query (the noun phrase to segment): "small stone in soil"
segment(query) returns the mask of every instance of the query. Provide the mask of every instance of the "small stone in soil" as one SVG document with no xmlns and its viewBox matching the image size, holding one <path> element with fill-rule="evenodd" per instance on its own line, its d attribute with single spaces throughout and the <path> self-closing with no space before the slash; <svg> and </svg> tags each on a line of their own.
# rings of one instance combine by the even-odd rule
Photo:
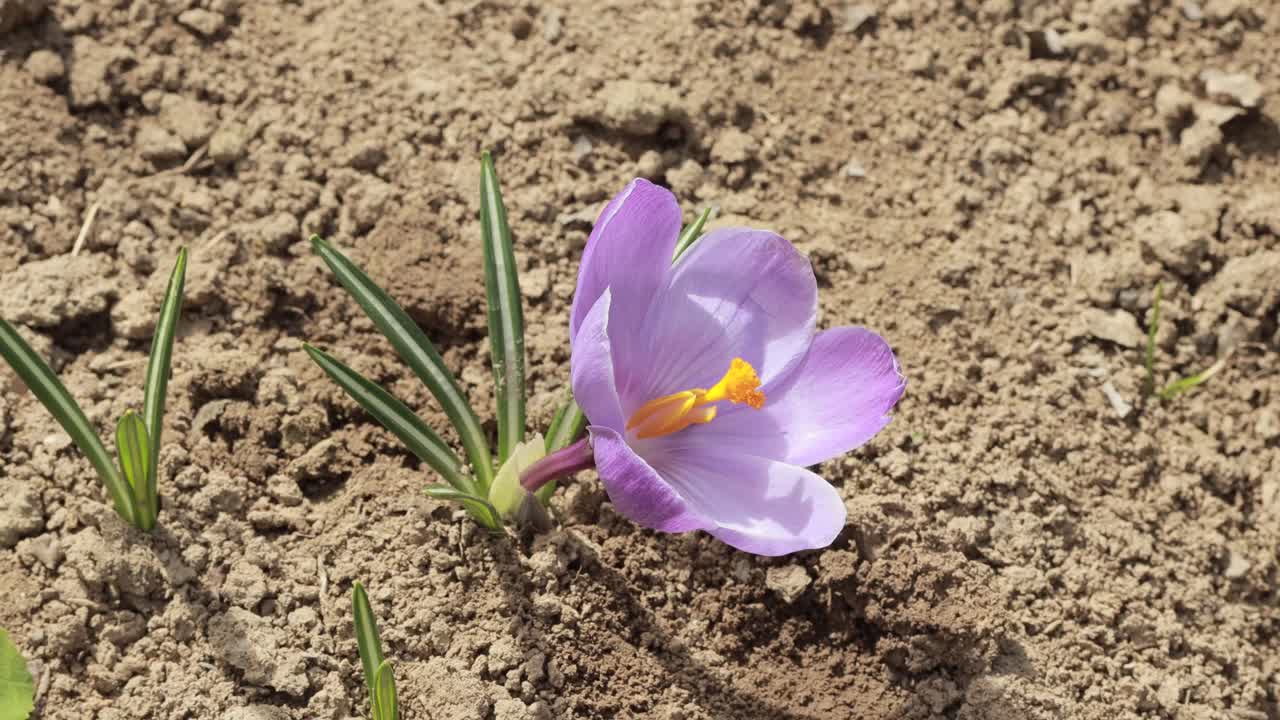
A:
<svg viewBox="0 0 1280 720">
<path fill-rule="evenodd" d="M 777 595 L 786 603 L 791 603 L 801 596 L 811 583 L 812 579 L 804 567 L 796 565 L 789 565 L 778 567 L 770 567 L 766 573 L 766 587 Z"/>
<path fill-rule="evenodd" d="M 559 10 L 553 9 L 548 9 L 543 14 L 543 25 L 542 32 L 544 40 L 551 44 L 556 43 L 561 37 L 563 33 L 563 15 Z"/>
<path fill-rule="evenodd" d="M 186 156 L 187 148 L 180 139 L 159 125 L 152 122 L 143 122 L 140 127 L 135 142 L 140 156 L 156 165 L 163 165 L 173 163 L 181 160 Z"/>
<path fill-rule="evenodd" d="M 195 8 L 183 12 L 178 17 L 178 22 L 189 29 L 206 38 L 212 37 L 222 30 L 225 24 L 225 18 L 220 14 L 199 8 Z"/>
<path fill-rule="evenodd" d="M 856 33 L 869 27 L 869 23 L 874 20 L 877 14 L 876 8 L 867 4 L 854 4 L 846 7 L 845 20 L 843 28 L 845 32 Z"/>
<path fill-rule="evenodd" d="M 102 45 L 86 35 L 76 35 L 72 43 L 69 79 L 69 100 L 72 108 L 81 109 L 111 102 L 115 96 L 115 86 L 119 81 L 124 69 L 134 57 L 133 53 L 122 47 Z"/>
<path fill-rule="evenodd" d="M 1211 69 L 1203 71 L 1200 75 L 1200 79 L 1204 84 L 1205 92 L 1209 97 L 1230 103 L 1246 109 L 1253 109 L 1261 104 L 1263 93 L 1262 85 L 1251 76 L 1243 73 L 1226 73 Z"/>
<path fill-rule="evenodd" d="M 245 131 L 240 125 L 228 125 L 220 128 L 212 134 L 209 145 L 209 157 L 217 163 L 224 165 L 229 165 L 240 159 L 244 154 L 247 143 Z"/>
<path fill-rule="evenodd" d="M 161 125 L 173 133 L 189 148 L 196 148 L 205 143 L 212 135 L 216 122 L 216 114 L 209 106 L 199 101 L 177 95 L 165 95 L 161 101 L 159 120 Z"/>
<path fill-rule="evenodd" d="M 1169 269 L 1184 275 L 1194 274 L 1209 248 L 1208 237 L 1190 232 L 1180 214 L 1170 211 L 1162 211 L 1140 218 L 1135 224 L 1134 233 L 1145 251 L 1151 254 Z"/>
<path fill-rule="evenodd" d="M 1231 549 L 1228 553 L 1228 560 L 1226 568 L 1223 571 L 1223 576 L 1229 579 L 1238 579 L 1244 577 L 1248 572 L 1251 566 L 1248 560 L 1240 553 Z"/>
<path fill-rule="evenodd" d="M 1132 348 L 1139 347 L 1144 341 L 1145 337 L 1134 316 L 1123 310 L 1115 310 L 1109 313 L 1096 308 L 1088 308 L 1080 316 L 1086 333 L 1094 337 L 1112 342 L 1122 346 Z"/>
<path fill-rule="evenodd" d="M 65 74 L 65 66 L 60 56 L 50 50 L 37 50 L 30 55 L 23 66 L 35 80 L 43 84 L 51 84 L 63 78 Z"/>
</svg>

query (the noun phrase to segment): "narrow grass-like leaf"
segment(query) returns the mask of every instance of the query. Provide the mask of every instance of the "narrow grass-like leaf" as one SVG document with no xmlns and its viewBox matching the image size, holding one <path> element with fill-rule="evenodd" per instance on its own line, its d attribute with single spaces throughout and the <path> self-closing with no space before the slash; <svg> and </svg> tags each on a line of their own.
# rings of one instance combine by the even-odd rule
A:
<svg viewBox="0 0 1280 720">
<path fill-rule="evenodd" d="M 1205 382 L 1220 371 L 1225 365 L 1229 356 L 1220 359 L 1200 373 L 1171 382 L 1159 392 L 1159 397 L 1163 400 L 1169 400 Z"/>
<path fill-rule="evenodd" d="M 116 468 L 114 462 L 82 410 L 50 368 L 6 321 L 0 318 L 0 353 L 29 388 L 62 426 L 76 445 L 88 458 L 95 468 L 111 496 L 117 512 L 129 524 L 136 525 L 136 514 L 131 489 Z"/>
<path fill-rule="evenodd" d="M 133 493 L 138 528 L 148 532 L 154 527 L 156 518 L 151 514 L 152 500 L 147 494 L 156 485 L 150 479 L 151 469 L 150 464 L 152 455 L 146 426 L 138 415 L 132 411 L 127 411 L 119 420 L 116 433 L 117 451 L 121 470 Z"/>
<path fill-rule="evenodd" d="M 487 314 L 497 402 L 497 463 L 500 467 L 524 438 L 525 424 L 525 357 L 522 300 L 518 283 L 511 234 L 496 172 L 490 153 L 482 152 L 480 212 L 487 298 Z"/>
<path fill-rule="evenodd" d="M 390 661 L 384 661 L 378 668 L 375 674 L 375 690 L 372 696 L 373 714 L 375 720 L 398 720 L 398 703 L 397 690 L 392 667 Z"/>
<path fill-rule="evenodd" d="M 678 239 L 673 255 L 673 263 L 702 235 L 702 231 L 713 210 L 709 207 L 704 209 L 697 219 L 683 230 Z"/>
<path fill-rule="evenodd" d="M 474 516 L 488 529 L 494 532 L 501 532 L 502 526 L 501 516 L 493 505 L 484 498 L 459 491 L 454 488 L 444 485 L 432 485 L 425 488 L 425 493 L 432 498 L 460 503 L 470 513 Z"/>
<path fill-rule="evenodd" d="M 1154 355 L 1160 315 L 1160 307 L 1162 299 L 1162 282 L 1158 282 L 1156 286 L 1150 322 L 1148 330 L 1145 357 L 1146 381 L 1146 391 L 1148 395 L 1155 391 Z"/>
<path fill-rule="evenodd" d="M 550 453 L 568 446 L 577 440 L 585 430 L 587 422 L 585 415 L 571 395 L 564 405 L 558 410 L 549 427 L 546 442 L 546 451 Z M 556 489 L 557 481 L 551 481 L 544 485 L 535 492 L 535 496 L 545 505 L 549 502 Z"/>
<path fill-rule="evenodd" d="M 4 629 L 0 629 L 0 720 L 26 720 L 34 708 L 35 686 L 25 660 Z"/>
<path fill-rule="evenodd" d="M 144 512 L 153 526 L 158 516 L 158 462 L 168 381 L 170 373 L 173 342 L 181 311 L 188 253 L 186 248 L 181 248 L 171 274 L 153 337 L 144 390 L 143 417 L 147 434 L 150 441 L 150 452 L 148 458 L 147 486 L 144 495 L 149 502 Z"/>
<path fill-rule="evenodd" d="M 354 630 L 367 687 L 372 699 L 376 692 L 376 674 L 379 667 L 384 663 L 384 659 L 377 625 L 367 595 L 362 584 L 357 581 L 354 585 L 352 593 L 353 618 Z"/>
<path fill-rule="evenodd" d="M 549 428 L 546 440 L 546 449 L 548 453 L 564 448 L 576 441 L 586 428 L 586 418 L 583 412 L 571 396 L 557 412 Z"/>
<path fill-rule="evenodd" d="M 394 434 L 420 459 L 443 477 L 450 485 L 463 492 L 475 492 L 474 481 L 462 472 L 460 460 L 441 438 L 404 404 L 385 390 L 326 353 L 306 343 L 303 347 L 314 362 L 349 395 L 386 428 Z"/>
<path fill-rule="evenodd" d="M 440 404 L 456 429 L 473 467 L 480 493 L 487 492 L 495 471 L 490 454 L 488 443 L 479 421 L 458 384 L 435 348 L 399 305 L 358 267 L 319 235 L 311 238 L 315 252 L 321 257 L 382 333 L 386 336 L 402 359 L 424 383 Z"/>
<path fill-rule="evenodd" d="M 552 450 L 553 437 L 559 432 L 569 408 L 569 402 L 566 402 L 557 409 L 548 427 L 545 441 L 548 451 Z"/>
</svg>

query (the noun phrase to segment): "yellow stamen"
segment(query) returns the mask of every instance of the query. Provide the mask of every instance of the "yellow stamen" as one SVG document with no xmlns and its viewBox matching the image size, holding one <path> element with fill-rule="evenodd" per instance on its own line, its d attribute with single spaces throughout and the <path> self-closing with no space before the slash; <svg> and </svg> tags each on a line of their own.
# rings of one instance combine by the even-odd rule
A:
<svg viewBox="0 0 1280 720">
<path fill-rule="evenodd" d="M 747 405 L 757 410 L 763 407 L 766 397 L 759 389 L 760 381 L 753 367 L 741 358 L 734 358 L 724 376 L 710 389 L 696 388 L 667 395 L 648 402 L 633 413 L 625 429 L 635 432 L 636 437 L 643 439 L 657 437 L 680 431 L 693 424 L 703 424 L 711 422 L 717 414 L 717 408 L 712 403 L 723 401 Z"/>
<path fill-rule="evenodd" d="M 713 402 L 727 399 L 736 404 L 745 404 L 757 410 L 763 407 L 765 399 L 764 394 L 758 390 L 760 381 L 753 367 L 741 358 L 734 358 L 729 369 L 719 382 L 706 393 L 703 402 Z"/>
</svg>

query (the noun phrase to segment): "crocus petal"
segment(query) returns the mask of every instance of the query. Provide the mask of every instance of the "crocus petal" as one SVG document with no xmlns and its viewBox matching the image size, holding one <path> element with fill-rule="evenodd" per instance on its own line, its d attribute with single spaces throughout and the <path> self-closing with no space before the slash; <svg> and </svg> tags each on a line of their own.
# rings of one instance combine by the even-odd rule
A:
<svg viewBox="0 0 1280 720">
<path fill-rule="evenodd" d="M 753 452 L 795 465 L 809 466 L 831 459 L 861 446 L 889 423 L 891 417 L 887 415 L 903 394 L 906 385 L 893 352 L 885 340 L 872 331 L 859 327 L 838 327 L 818 334 L 802 364 L 775 387 L 764 388 L 768 399 L 762 411 L 736 407 L 724 408 L 713 423 L 687 430 L 682 444 L 752 448 Z"/>
<path fill-rule="evenodd" d="M 682 497 L 643 459 L 628 446 L 622 435 L 610 428 L 592 425 L 588 428 L 598 473 L 615 508 L 636 523 L 646 527 L 665 532 L 681 532 L 710 527 L 710 523 L 696 513 Z"/>
<path fill-rule="evenodd" d="M 829 545 L 843 528 L 846 515 L 844 503 L 837 490 L 822 478 L 804 468 L 748 454 L 742 448 L 726 447 L 711 452 L 698 448 L 656 453 L 651 462 L 684 500 L 692 511 L 715 524 L 707 532 L 735 548 L 760 555 L 775 556 Z"/>
<path fill-rule="evenodd" d="M 667 190 L 642 179 L 636 179 L 627 185 L 605 208 L 595 224 L 584 251 L 571 311 L 571 340 L 575 339 L 587 315 L 605 289 L 612 289 L 614 302 L 623 307 L 646 308 L 666 278 L 681 226 L 681 212 L 673 195 Z"/>
<path fill-rule="evenodd" d="M 770 232 L 732 228 L 709 232 L 676 264 L 665 287 L 661 288 L 639 327 L 634 330 L 635 311 L 623 307 L 615 294 L 613 345 L 617 386 L 626 416 L 649 400 L 693 387 L 710 387 L 724 374 L 733 358 L 740 357 L 752 365 L 764 382 L 784 374 L 801 361 L 812 340 L 817 306 L 817 287 L 810 262 L 782 237 Z"/>
<path fill-rule="evenodd" d="M 624 431 L 624 423 L 615 386 L 611 347 L 608 334 L 608 320 L 610 313 L 612 293 L 606 289 L 586 315 L 571 353 L 571 378 L 574 397 L 591 424 L 612 428 L 619 432 Z"/>
</svg>

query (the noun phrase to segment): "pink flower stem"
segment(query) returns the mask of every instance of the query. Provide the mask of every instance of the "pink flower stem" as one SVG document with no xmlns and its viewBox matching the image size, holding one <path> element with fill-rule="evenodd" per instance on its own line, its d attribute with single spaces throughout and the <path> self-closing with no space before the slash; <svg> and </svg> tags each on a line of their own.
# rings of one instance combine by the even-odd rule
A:
<svg viewBox="0 0 1280 720">
<path fill-rule="evenodd" d="M 571 475 L 579 471 L 595 467 L 594 455 L 588 437 L 583 439 L 564 448 L 551 453 L 534 463 L 520 475 L 520 484 L 530 492 L 534 492 L 547 483 L 557 478 Z"/>
</svg>

